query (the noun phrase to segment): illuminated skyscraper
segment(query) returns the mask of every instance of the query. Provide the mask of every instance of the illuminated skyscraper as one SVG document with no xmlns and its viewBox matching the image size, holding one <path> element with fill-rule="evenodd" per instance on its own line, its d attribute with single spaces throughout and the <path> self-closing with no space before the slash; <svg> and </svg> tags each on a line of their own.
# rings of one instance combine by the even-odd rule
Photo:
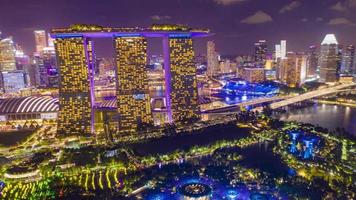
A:
<svg viewBox="0 0 356 200">
<path fill-rule="evenodd" d="M 147 46 L 146 37 L 159 37 L 163 38 L 166 97 L 166 105 L 168 113 L 168 121 L 180 124 L 199 118 L 199 111 L 196 72 L 196 67 L 193 60 L 194 56 L 192 37 L 208 36 L 209 30 L 199 30 L 177 25 L 155 25 L 147 29 L 137 28 L 120 28 L 104 27 L 93 25 L 83 25 L 77 24 L 65 29 L 54 29 L 51 34 L 55 39 L 55 46 L 60 74 L 59 101 L 58 132 L 63 134 L 74 135 L 89 133 L 93 133 L 94 127 L 93 107 L 100 109 L 100 105 L 94 103 L 94 84 L 93 79 L 96 59 L 91 38 L 99 38 L 103 37 L 114 38 L 114 44 L 116 52 L 117 72 L 117 114 L 111 115 L 118 120 L 119 131 L 134 131 L 153 123 L 151 113 L 147 74 Z"/>
<path fill-rule="evenodd" d="M 215 47 L 215 43 L 212 41 L 208 41 L 207 44 L 207 75 L 209 76 L 213 76 L 217 73 L 218 69 L 218 64 L 219 66 L 218 59 L 218 58 Z"/>
<path fill-rule="evenodd" d="M 349 45 L 342 51 L 341 66 L 341 73 L 344 74 L 350 74 L 354 73 L 354 65 L 355 47 L 353 45 Z"/>
<path fill-rule="evenodd" d="M 164 45 L 165 61 L 166 87 L 167 107 L 169 115 L 169 120 L 175 123 L 184 123 L 192 120 L 199 119 L 199 114 L 198 95 L 196 73 L 196 68 L 193 61 L 194 58 L 193 41 L 189 36 L 178 36 L 176 37 L 164 38 L 163 41 Z"/>
<path fill-rule="evenodd" d="M 42 53 L 44 48 L 47 47 L 46 32 L 43 30 L 35 30 L 34 33 L 35 36 L 36 50 L 37 53 L 40 54 Z"/>
<path fill-rule="evenodd" d="M 311 77 L 315 77 L 317 75 L 318 61 L 318 54 L 316 50 L 318 48 L 314 45 L 313 45 L 309 47 L 309 49 L 307 61 L 307 76 Z"/>
<path fill-rule="evenodd" d="M 26 70 L 26 69 L 30 63 L 30 59 L 29 56 L 28 56 L 23 52 L 21 48 L 17 48 L 15 54 L 16 66 L 17 70 Z"/>
<path fill-rule="evenodd" d="M 45 87 L 45 78 L 46 70 L 45 70 L 43 58 L 41 57 L 38 54 L 33 56 L 33 63 L 32 68 L 30 74 L 31 84 L 36 87 Z"/>
<path fill-rule="evenodd" d="M 47 47 L 45 48 L 44 48 L 42 53 L 43 54 L 39 55 L 38 54 L 34 56 L 34 75 L 32 75 L 32 83 L 36 86 L 47 88 L 54 88 L 52 87 L 58 88 L 59 77 L 58 72 L 59 70 L 57 66 L 56 58 L 56 54 L 54 48 L 51 48 Z"/>
<path fill-rule="evenodd" d="M 280 80 L 284 83 L 291 87 L 297 87 L 302 85 L 305 81 L 307 73 L 307 56 L 303 54 L 291 53 L 287 53 L 287 58 L 282 60 L 280 73 Z"/>
<path fill-rule="evenodd" d="M 278 44 L 276 45 L 275 46 L 275 60 L 277 60 L 281 58 L 282 57 L 281 54 L 281 46 L 282 45 Z"/>
<path fill-rule="evenodd" d="M 54 40 L 49 33 L 47 37 L 48 41 L 48 48 L 54 48 Z"/>
<path fill-rule="evenodd" d="M 334 34 L 327 34 L 321 44 L 320 65 L 320 82 L 336 82 L 338 78 L 339 63 L 340 57 L 339 59 L 338 43 Z"/>
<path fill-rule="evenodd" d="M 133 37 L 119 37 L 115 38 L 115 43 L 117 67 L 117 100 L 119 119 L 119 131 L 135 131 L 143 126 L 153 124 L 153 121 L 150 104 L 150 100 L 148 87 L 147 68 L 147 43 L 144 37 L 137 36 Z"/>
<path fill-rule="evenodd" d="M 47 47 L 48 48 L 44 48 L 43 55 L 43 57 L 42 55 L 45 71 L 44 77 L 45 81 L 45 87 L 53 88 L 57 88 L 59 83 L 59 77 L 58 72 L 59 70 L 56 61 L 56 56 L 55 52 L 53 48 Z"/>
<path fill-rule="evenodd" d="M 286 40 L 281 40 L 280 44 L 276 44 L 275 47 L 275 60 L 278 61 L 278 59 L 285 59 L 287 55 L 286 42 Z"/>
<path fill-rule="evenodd" d="M 58 133 L 64 135 L 77 135 L 88 134 L 93 131 L 93 118 L 92 107 L 93 101 L 91 87 L 92 76 L 90 66 L 89 57 L 87 53 L 91 41 L 89 39 L 79 36 L 57 38 L 55 42 L 55 46 L 60 72 L 59 103 L 58 129 Z"/>
<path fill-rule="evenodd" d="M 16 70 L 16 51 L 14 43 L 12 39 L 12 37 L 10 37 L 0 40 L 0 71 L 12 71 Z"/>
<path fill-rule="evenodd" d="M 263 68 L 254 68 L 256 67 L 251 68 L 245 67 L 247 68 L 243 68 L 243 71 L 242 78 L 247 81 L 253 83 L 259 83 L 264 81 L 265 79 L 265 69 Z"/>
<path fill-rule="evenodd" d="M 286 40 L 281 40 L 281 44 L 280 49 L 281 47 L 280 53 L 281 51 L 281 57 L 282 59 L 286 58 L 287 54 Z"/>
<path fill-rule="evenodd" d="M 219 66 L 221 73 L 225 74 L 230 73 L 236 73 L 236 69 L 237 69 L 236 63 L 232 62 L 231 61 L 231 60 L 226 58 L 221 61 L 220 60 Z"/>
<path fill-rule="evenodd" d="M 267 54 L 267 47 L 266 40 L 259 40 L 258 42 L 254 44 L 255 52 L 254 57 L 255 55 L 255 61 L 257 66 L 259 67 L 263 67 L 265 65 Z"/>
</svg>

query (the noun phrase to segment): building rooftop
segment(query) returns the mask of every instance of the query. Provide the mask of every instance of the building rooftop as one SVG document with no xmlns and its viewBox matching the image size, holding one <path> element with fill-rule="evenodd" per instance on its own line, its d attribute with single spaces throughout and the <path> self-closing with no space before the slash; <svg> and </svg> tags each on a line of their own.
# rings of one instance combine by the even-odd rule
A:
<svg viewBox="0 0 356 200">
<path fill-rule="evenodd" d="M 135 27 L 131 28 L 121 27 L 106 27 L 95 25 L 78 24 L 74 24 L 67 28 L 56 28 L 51 30 L 51 37 L 55 38 L 72 37 L 78 37 L 82 36 L 95 38 L 96 37 L 109 37 L 132 36 L 159 37 L 167 36 L 186 37 L 202 37 L 210 35 L 210 31 L 207 29 L 201 29 L 191 28 L 183 25 L 179 25 L 161 24 L 162 25 L 155 24 L 149 27 L 145 28 Z"/>
<path fill-rule="evenodd" d="M 338 44 L 338 43 L 334 34 L 327 34 L 321 44 L 322 45 Z"/>
<path fill-rule="evenodd" d="M 27 97 L 15 98 L 1 99 L 0 102 L 0 115 L 6 114 L 25 113 L 34 113 L 53 112 L 57 112 L 58 110 L 58 99 L 50 97 L 51 96 L 42 96 L 40 97 Z"/>
</svg>

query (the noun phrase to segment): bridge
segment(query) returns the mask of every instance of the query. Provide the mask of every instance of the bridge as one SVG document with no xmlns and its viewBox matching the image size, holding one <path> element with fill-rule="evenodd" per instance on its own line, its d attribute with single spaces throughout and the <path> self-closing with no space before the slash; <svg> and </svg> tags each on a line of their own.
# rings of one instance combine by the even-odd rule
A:
<svg viewBox="0 0 356 200">
<path fill-rule="evenodd" d="M 335 93 L 350 91 L 356 90 L 356 89 L 346 89 L 348 88 L 356 86 L 356 83 L 351 83 L 349 84 L 344 84 L 320 89 L 309 92 L 299 95 L 277 96 L 260 98 L 232 105 L 223 105 L 217 108 L 207 109 L 202 109 L 202 113 L 226 114 L 239 112 L 239 108 L 244 107 L 260 105 L 261 104 L 271 102 L 271 109 L 275 109 L 306 100 Z M 262 107 L 258 107 L 252 110 L 255 111 L 261 111 Z"/>
<path fill-rule="evenodd" d="M 296 96 L 277 102 L 273 103 L 270 105 L 271 109 L 275 109 L 287 106 L 295 103 L 304 101 L 310 99 L 316 98 L 322 96 L 328 95 L 330 94 L 342 92 L 347 91 L 352 91 L 353 89 L 344 90 L 347 88 L 353 87 L 356 86 L 356 83 L 351 83 L 349 84 L 344 84 L 330 87 L 324 88 L 309 92 Z M 261 110 L 261 108 L 257 108 L 254 110 Z"/>
<path fill-rule="evenodd" d="M 290 95 L 286 96 L 277 96 L 260 98 L 249 101 L 239 103 L 231 105 L 224 106 L 217 108 L 202 110 L 202 113 L 229 113 L 238 112 L 241 107 L 245 107 L 262 104 L 265 103 L 279 101 L 287 99 L 293 97 L 293 95 Z"/>
</svg>

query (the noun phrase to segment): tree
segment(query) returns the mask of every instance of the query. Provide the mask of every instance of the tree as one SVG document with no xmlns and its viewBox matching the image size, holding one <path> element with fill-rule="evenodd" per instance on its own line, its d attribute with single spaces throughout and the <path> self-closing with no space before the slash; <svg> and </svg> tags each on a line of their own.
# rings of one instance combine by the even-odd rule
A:
<svg viewBox="0 0 356 200">
<path fill-rule="evenodd" d="M 270 106 L 269 103 L 268 105 L 264 105 L 263 108 L 262 112 L 263 114 L 264 115 L 268 117 L 271 117 L 273 113 L 273 111 Z"/>
</svg>

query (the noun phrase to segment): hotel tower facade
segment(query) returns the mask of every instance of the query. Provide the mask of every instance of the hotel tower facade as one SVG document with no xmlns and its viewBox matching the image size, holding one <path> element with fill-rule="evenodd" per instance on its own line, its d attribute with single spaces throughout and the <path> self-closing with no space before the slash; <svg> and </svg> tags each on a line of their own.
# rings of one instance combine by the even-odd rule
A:
<svg viewBox="0 0 356 200">
<path fill-rule="evenodd" d="M 199 119 L 199 112 L 196 70 L 194 62 L 193 38 L 208 36 L 209 30 L 197 30 L 177 25 L 154 25 L 149 28 L 106 28 L 98 26 L 84 25 L 75 25 L 65 29 L 53 29 L 51 35 L 55 40 L 55 46 L 60 73 L 58 134 L 65 135 L 86 135 L 94 133 L 94 111 L 96 107 L 94 92 L 94 79 L 95 53 L 92 39 L 108 37 L 113 39 L 117 66 L 116 71 L 117 76 L 116 86 L 117 118 L 119 132 L 136 132 L 140 127 L 152 126 L 153 122 L 148 86 L 147 67 L 147 37 L 157 37 L 162 38 L 164 59 L 166 89 L 165 93 L 168 123 L 184 124 Z"/>
</svg>

